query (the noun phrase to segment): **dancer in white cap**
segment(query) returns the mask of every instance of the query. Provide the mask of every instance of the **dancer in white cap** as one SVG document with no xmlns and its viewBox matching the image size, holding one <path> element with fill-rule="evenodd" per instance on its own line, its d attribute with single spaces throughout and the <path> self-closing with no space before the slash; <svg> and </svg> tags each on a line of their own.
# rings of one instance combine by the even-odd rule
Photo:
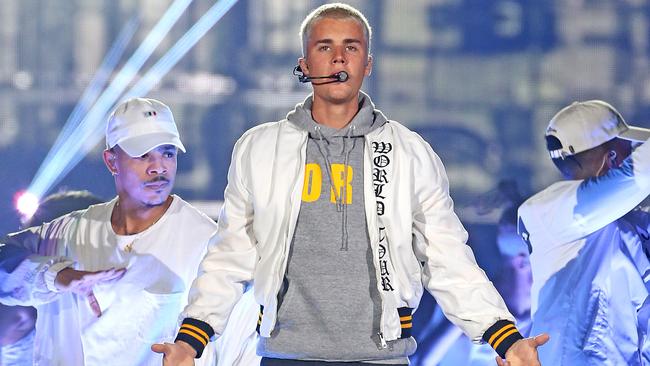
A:
<svg viewBox="0 0 650 366">
<path fill-rule="evenodd" d="M 187 301 L 188 291 L 216 228 L 215 222 L 172 193 L 176 171 L 178 150 L 185 151 L 170 109 L 162 103 L 153 99 L 135 98 L 120 104 L 109 118 L 106 134 L 107 149 L 103 153 L 104 160 L 115 181 L 117 196 L 108 203 L 99 204 L 9 236 L 0 247 L 0 301 L 6 304 L 35 305 L 38 312 L 34 345 L 34 363 L 41 365 L 159 365 L 162 357 L 150 350 L 151 343 L 174 339 L 177 326 L 177 318 Z M 214 361 L 214 350 L 208 347 L 203 358 L 206 363 Z"/>
<path fill-rule="evenodd" d="M 541 329 L 551 334 L 550 343 L 538 350 L 543 365 L 650 365 L 650 345 L 647 338 L 649 307 L 648 293 L 650 266 L 647 247 L 650 218 L 646 199 L 650 193 L 650 144 L 646 142 L 650 135 L 650 130 L 627 125 L 620 114 L 608 103 L 594 100 L 571 104 L 557 113 L 550 122 L 546 132 L 547 145 L 553 162 L 567 180 L 556 183 L 528 199 L 519 209 L 519 232 L 529 244 L 533 274 L 532 301 L 532 334 Z M 643 143 L 634 150 L 634 141 Z"/>
</svg>

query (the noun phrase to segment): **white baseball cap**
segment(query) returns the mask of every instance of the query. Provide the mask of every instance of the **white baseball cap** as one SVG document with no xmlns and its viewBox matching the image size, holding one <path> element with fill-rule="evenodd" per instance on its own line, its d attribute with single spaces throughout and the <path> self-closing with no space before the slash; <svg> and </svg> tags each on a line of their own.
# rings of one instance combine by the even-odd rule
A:
<svg viewBox="0 0 650 366">
<path fill-rule="evenodd" d="M 639 142 L 644 142 L 650 138 L 650 129 L 636 127 L 628 125 L 618 111 L 608 103 L 598 100 L 591 100 L 582 102 L 575 102 L 559 111 L 550 121 L 546 131 L 547 145 L 551 158 L 562 158 L 580 153 L 598 146 L 616 137 L 627 140 Z M 554 142 L 547 138 L 551 136 L 555 137 Z"/>
<path fill-rule="evenodd" d="M 160 101 L 146 98 L 132 98 L 118 105 L 109 117 L 106 129 L 106 142 L 107 148 L 112 148 L 117 145 L 129 155 L 133 157 L 141 156 L 155 148 L 162 145 L 173 145 L 183 152 L 187 151 L 180 139 L 179 133 L 170 108 Z"/>
</svg>

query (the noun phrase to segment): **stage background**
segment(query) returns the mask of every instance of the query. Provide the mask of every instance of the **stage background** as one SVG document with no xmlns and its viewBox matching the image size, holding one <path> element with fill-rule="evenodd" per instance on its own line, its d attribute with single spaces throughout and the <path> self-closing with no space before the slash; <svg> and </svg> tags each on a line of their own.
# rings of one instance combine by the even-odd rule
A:
<svg viewBox="0 0 650 366">
<path fill-rule="evenodd" d="M 515 179 L 524 194 L 531 194 L 559 178 L 547 155 L 543 137 L 545 126 L 556 111 L 572 101 L 598 98 L 612 102 L 630 123 L 650 127 L 649 2 L 641 0 L 588 0 L 552 1 L 498 0 L 362 0 L 348 2 L 365 12 L 373 27 L 374 71 L 363 86 L 380 109 L 392 118 L 421 133 L 445 162 L 458 212 L 472 231 L 471 241 L 480 262 L 490 274 L 499 260 L 491 226 L 499 214 L 478 215 L 473 205 L 481 195 L 494 189 L 500 179 Z M 300 20 L 323 1 L 285 0 L 241 0 L 197 44 L 147 96 L 167 101 L 174 113 L 189 153 L 180 155 L 176 192 L 188 200 L 222 200 L 232 145 L 244 131 L 260 123 L 280 119 L 309 93 L 309 86 L 299 83 L 290 73 L 300 54 L 298 34 Z M 20 225 L 12 202 L 17 191 L 27 188 L 66 120 L 120 30 L 135 16 L 141 24 L 125 55 L 130 56 L 170 4 L 171 0 L 0 0 L 0 234 L 14 230 Z M 103 140 L 49 192 L 65 189 L 87 189 L 107 200 L 114 195 L 113 183 L 101 160 Z M 177 41 L 214 2 L 195 0 L 142 69 L 141 75 Z"/>
</svg>

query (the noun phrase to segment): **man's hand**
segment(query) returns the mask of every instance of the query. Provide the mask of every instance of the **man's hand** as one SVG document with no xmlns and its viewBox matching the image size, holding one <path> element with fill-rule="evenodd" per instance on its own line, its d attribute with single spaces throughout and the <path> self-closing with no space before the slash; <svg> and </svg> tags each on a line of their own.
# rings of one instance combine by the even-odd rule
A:
<svg viewBox="0 0 650 366">
<path fill-rule="evenodd" d="M 516 366 L 520 365 L 533 366 L 539 366 L 540 362 L 538 357 L 537 348 L 538 347 L 546 343 L 551 337 L 545 333 L 532 338 L 520 339 L 511 346 L 506 353 L 506 361 L 502 360 L 498 355 L 496 358 L 497 366 Z"/>
<path fill-rule="evenodd" d="M 104 270 L 92 272 L 88 271 L 80 271 L 70 268 L 66 268 L 57 273 L 55 280 L 55 285 L 61 292 L 72 292 L 86 297 L 93 312 L 97 317 L 101 316 L 101 309 L 92 291 L 92 287 L 97 284 L 113 282 L 121 278 L 126 273 L 126 268 Z"/>
<path fill-rule="evenodd" d="M 181 341 L 177 341 L 174 343 L 154 344 L 150 349 L 154 352 L 164 354 L 163 361 L 163 366 L 194 366 L 194 357 L 196 356 L 196 352 L 188 343 Z"/>
</svg>

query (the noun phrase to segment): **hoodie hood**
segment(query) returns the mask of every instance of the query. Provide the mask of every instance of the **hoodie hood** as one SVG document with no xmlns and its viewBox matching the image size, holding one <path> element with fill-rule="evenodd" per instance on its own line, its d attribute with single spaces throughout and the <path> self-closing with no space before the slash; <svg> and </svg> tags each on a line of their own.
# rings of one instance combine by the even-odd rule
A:
<svg viewBox="0 0 650 366">
<path fill-rule="evenodd" d="M 302 129 L 308 131 L 310 138 L 316 138 L 323 137 L 327 138 L 334 137 L 360 137 L 364 136 L 387 123 L 387 119 L 381 111 L 376 109 L 369 96 L 363 92 L 359 92 L 359 110 L 352 120 L 344 128 L 338 129 L 333 128 L 320 124 L 313 120 L 311 111 L 313 103 L 313 95 L 311 94 L 301 103 L 297 104 L 295 108 L 286 115 L 287 120 Z"/>
</svg>

